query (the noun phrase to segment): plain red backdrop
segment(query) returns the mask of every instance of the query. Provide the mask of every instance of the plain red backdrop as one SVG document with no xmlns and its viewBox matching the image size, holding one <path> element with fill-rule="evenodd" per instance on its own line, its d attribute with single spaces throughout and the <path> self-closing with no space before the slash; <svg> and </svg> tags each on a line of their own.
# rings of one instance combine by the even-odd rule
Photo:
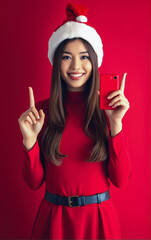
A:
<svg viewBox="0 0 151 240">
<path fill-rule="evenodd" d="M 23 180 L 22 175 L 23 154 L 22 143 L 22 137 L 18 123 L 18 119 L 22 112 L 29 108 L 28 86 L 33 86 L 36 101 L 49 97 L 51 77 L 51 67 L 47 57 L 48 43 L 48 39 L 54 30 L 65 18 L 65 8 L 68 2 L 67 0 L 59 0 L 55 1 L 47 0 L 43 1 L 39 0 L 0 0 L 0 15 L 1 33 L 0 42 L 1 54 L 0 89 L 1 115 L 0 154 L 1 158 L 0 171 L 0 238 L 7 238 L 11 239 L 22 238 L 29 238 L 39 205 L 44 193 L 44 186 L 37 191 L 30 190 Z M 130 102 L 130 108 L 123 121 L 123 126 L 128 144 L 133 167 L 132 177 L 126 187 L 119 189 L 112 185 L 110 189 L 111 194 L 119 215 L 123 239 L 150 239 L 150 0 L 128 0 L 124 1 L 118 0 L 95 0 L 92 1 L 88 0 L 74 1 L 72 2 L 87 4 L 90 8 L 88 15 L 90 23 L 97 29 L 101 36 L 104 47 L 104 58 L 100 73 L 118 73 L 121 77 L 124 72 L 128 73 L 126 81 L 125 94 Z"/>
</svg>

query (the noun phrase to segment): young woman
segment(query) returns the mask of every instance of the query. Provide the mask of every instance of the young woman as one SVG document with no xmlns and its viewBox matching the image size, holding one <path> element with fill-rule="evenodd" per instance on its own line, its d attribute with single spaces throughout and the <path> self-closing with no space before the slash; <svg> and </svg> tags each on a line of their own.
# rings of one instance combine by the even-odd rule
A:
<svg viewBox="0 0 151 240">
<path fill-rule="evenodd" d="M 88 25 L 86 37 L 83 35 L 84 15 L 80 19 L 79 17 L 86 7 L 70 4 L 67 7 L 67 13 L 69 10 L 68 20 L 60 27 L 56 30 L 55 35 L 62 27 L 68 35 L 64 36 L 59 31 L 59 38 L 53 35 L 50 39 L 49 58 L 53 66 L 50 98 L 35 104 L 33 91 L 31 87 L 29 89 L 30 103 L 30 108 L 20 116 L 19 121 L 20 128 L 23 136 L 23 143 L 25 155 L 24 161 L 23 174 L 25 180 L 29 187 L 35 190 L 39 189 L 45 181 L 46 185 L 46 190 L 45 195 L 40 205 L 34 225 L 31 238 L 36 239 L 120 239 L 120 229 L 117 214 L 112 202 L 109 192 L 110 180 L 115 186 L 120 187 L 126 184 L 131 174 L 131 165 L 125 144 L 122 126 L 122 119 L 129 107 L 129 103 L 124 94 L 124 89 L 126 74 L 124 74 L 121 82 L 120 89 L 111 93 L 108 97 L 113 110 L 101 110 L 99 106 L 99 75 L 98 68 L 102 60 L 102 51 L 97 51 L 96 46 L 97 42 L 96 37 L 94 42 L 89 38 L 92 33 Z M 71 19 L 71 13 L 77 16 L 76 20 Z M 78 32 L 82 25 L 82 33 Z M 78 30 L 74 29 L 75 23 Z M 97 33 L 93 32 L 95 38 Z"/>
</svg>

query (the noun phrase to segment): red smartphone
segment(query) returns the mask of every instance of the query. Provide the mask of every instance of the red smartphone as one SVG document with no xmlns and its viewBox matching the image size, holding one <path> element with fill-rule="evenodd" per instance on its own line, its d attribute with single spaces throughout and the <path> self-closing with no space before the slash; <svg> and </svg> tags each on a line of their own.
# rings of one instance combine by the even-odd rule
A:
<svg viewBox="0 0 151 240">
<path fill-rule="evenodd" d="M 115 109 L 108 105 L 110 104 L 111 99 L 107 99 L 108 95 L 114 91 L 118 90 L 119 88 L 119 76 L 116 74 L 101 74 L 100 77 L 100 109 L 108 110 L 113 109 Z"/>
</svg>

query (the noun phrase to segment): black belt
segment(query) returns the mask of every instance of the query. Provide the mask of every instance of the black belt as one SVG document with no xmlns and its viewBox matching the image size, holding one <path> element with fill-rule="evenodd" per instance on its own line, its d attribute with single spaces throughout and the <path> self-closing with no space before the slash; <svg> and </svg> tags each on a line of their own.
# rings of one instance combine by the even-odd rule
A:
<svg viewBox="0 0 151 240">
<path fill-rule="evenodd" d="M 45 195 L 44 198 L 48 201 L 54 204 L 59 205 L 63 205 L 71 207 L 75 207 L 84 206 L 88 204 L 98 203 L 98 204 L 109 199 L 110 199 L 110 194 L 108 189 L 106 192 L 101 193 L 93 195 L 87 196 L 74 196 L 64 197 L 54 194 L 48 193 L 50 192 L 45 191 Z"/>
</svg>

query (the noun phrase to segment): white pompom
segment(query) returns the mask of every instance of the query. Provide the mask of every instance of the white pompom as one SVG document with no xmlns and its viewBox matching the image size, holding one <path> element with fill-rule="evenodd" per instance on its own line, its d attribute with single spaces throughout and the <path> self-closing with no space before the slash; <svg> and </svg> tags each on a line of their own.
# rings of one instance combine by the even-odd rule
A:
<svg viewBox="0 0 151 240">
<path fill-rule="evenodd" d="M 79 22 L 87 22 L 87 17 L 83 15 L 79 15 L 81 16 L 76 17 L 76 20 Z"/>
</svg>

